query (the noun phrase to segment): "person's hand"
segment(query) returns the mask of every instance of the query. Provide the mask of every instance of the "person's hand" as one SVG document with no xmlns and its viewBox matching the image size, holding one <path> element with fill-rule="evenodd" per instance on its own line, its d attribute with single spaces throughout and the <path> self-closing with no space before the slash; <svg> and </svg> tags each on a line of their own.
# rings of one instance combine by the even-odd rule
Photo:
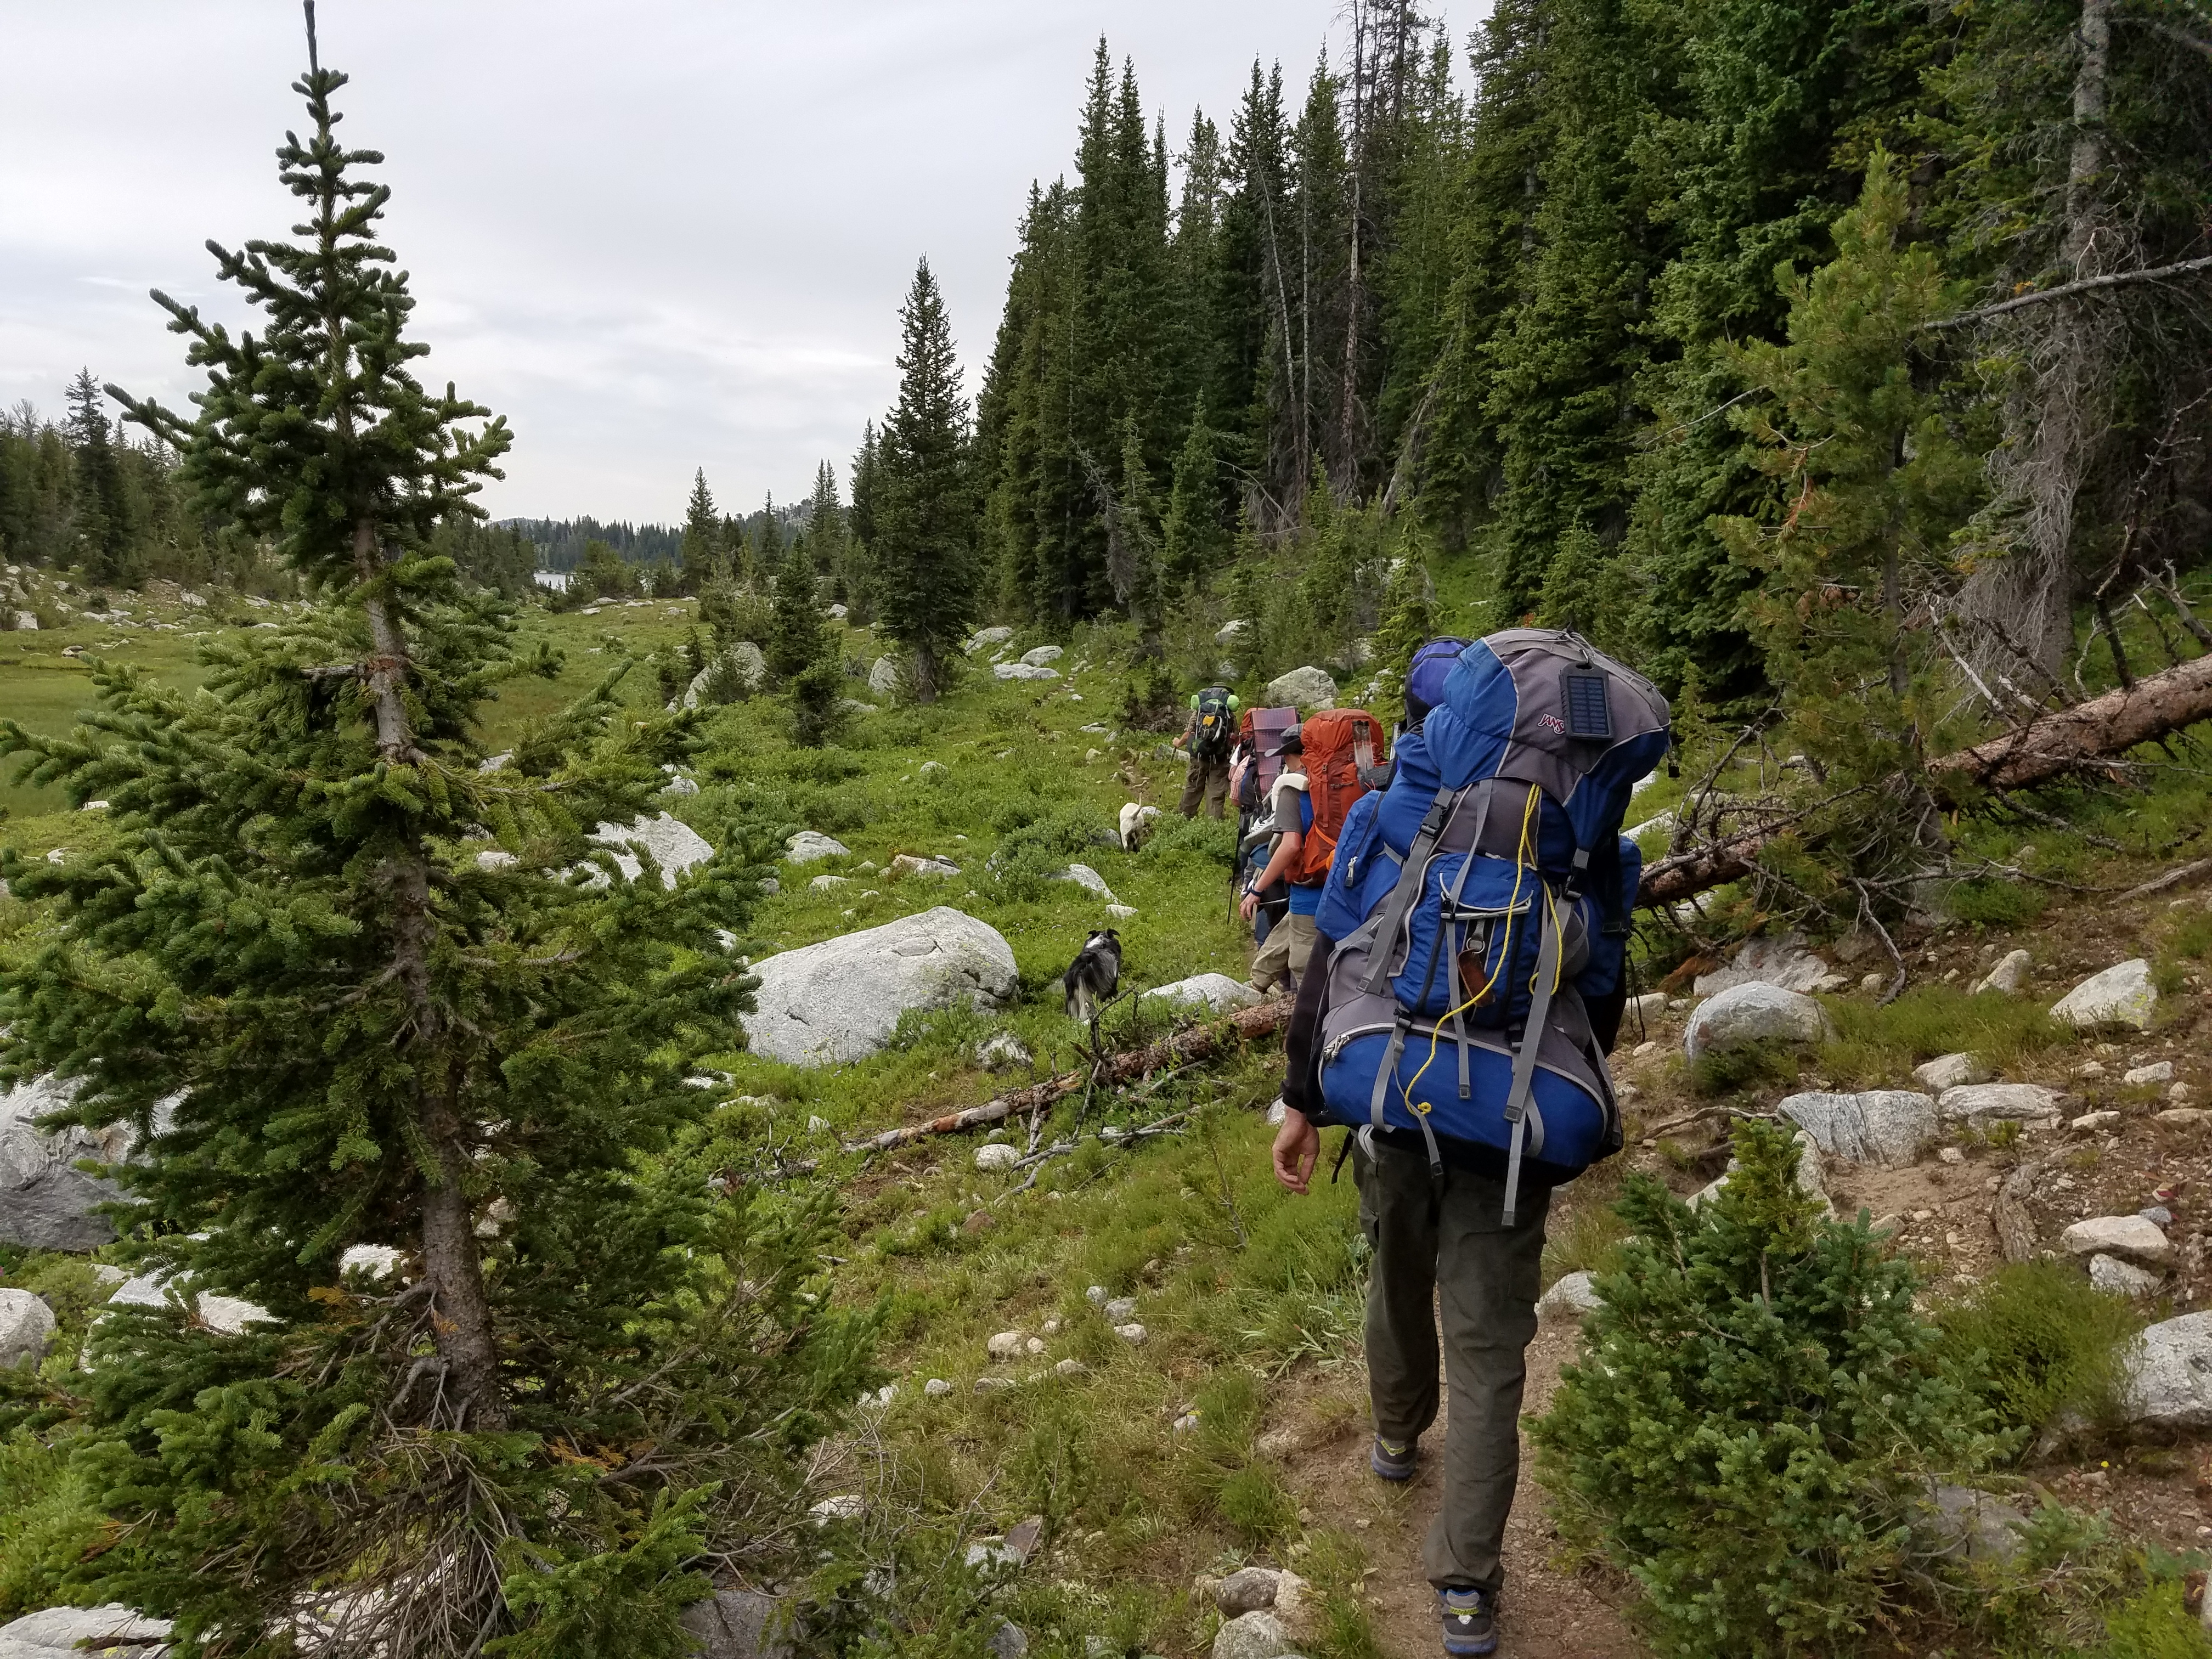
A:
<svg viewBox="0 0 2212 1659">
<path fill-rule="evenodd" d="M 1280 1184 L 1294 1194 L 1305 1194 L 1320 1154 L 1320 1133 L 1302 1112 L 1288 1109 L 1272 1148 L 1273 1173 Z"/>
<path fill-rule="evenodd" d="M 1258 896 L 1248 889 L 1239 901 L 1238 910 L 1243 918 L 1249 923 L 1254 921 L 1259 904 Z"/>
</svg>

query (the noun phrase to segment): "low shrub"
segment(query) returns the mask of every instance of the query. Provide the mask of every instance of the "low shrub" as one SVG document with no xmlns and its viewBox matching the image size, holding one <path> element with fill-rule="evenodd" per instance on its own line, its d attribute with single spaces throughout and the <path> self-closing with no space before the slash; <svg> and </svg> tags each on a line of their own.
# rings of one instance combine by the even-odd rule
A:
<svg viewBox="0 0 2212 1659">
<path fill-rule="evenodd" d="M 2129 1300 L 2099 1291 L 2070 1263 L 2039 1261 L 2003 1266 L 1958 1300 L 1939 1309 L 1935 1316 L 1944 1341 L 1963 1370 L 1975 1377 L 1978 1395 L 2002 1426 L 2019 1431 L 2023 1443 L 2064 1415 L 2096 1424 L 2110 1419 L 2123 1346 L 2143 1322 Z"/>
<path fill-rule="evenodd" d="M 2040 1000 L 1990 994 L 1974 996 L 1954 986 L 1917 986 L 1883 1007 L 1863 999 L 1832 999 L 1827 1005 L 1839 1036 L 1822 1049 L 1822 1065 L 1828 1075 L 1856 1079 L 1862 1086 L 1909 1082 L 1911 1066 L 1943 1054 L 1968 1050 L 2001 1071 L 2020 1065 L 2047 1049 L 2075 1041 L 2074 1033 L 2051 1018 Z"/>
<path fill-rule="evenodd" d="M 1598 1280 L 1604 1304 L 1586 1326 L 1584 1360 L 1566 1370 L 1551 1412 L 1536 1425 L 1540 1476 L 1559 1498 L 1562 1528 L 1639 1581 L 1655 1643 L 1667 1655 L 1848 1653 L 1881 1624 L 1905 1567 L 1903 1527 L 1929 1472 L 1977 1469 L 2002 1452 L 1986 1412 L 1946 1360 L 1939 1332 L 1914 1311 L 1917 1275 L 1861 1225 L 1829 1223 L 1794 1182 L 1795 1152 L 1783 1128 L 1754 1121 L 1736 1130 L 1737 1172 L 1717 1200 L 1693 1212 L 1648 1176 L 1632 1176 L 1619 1209 L 1633 1235 L 1620 1245 L 1621 1267 Z"/>
</svg>

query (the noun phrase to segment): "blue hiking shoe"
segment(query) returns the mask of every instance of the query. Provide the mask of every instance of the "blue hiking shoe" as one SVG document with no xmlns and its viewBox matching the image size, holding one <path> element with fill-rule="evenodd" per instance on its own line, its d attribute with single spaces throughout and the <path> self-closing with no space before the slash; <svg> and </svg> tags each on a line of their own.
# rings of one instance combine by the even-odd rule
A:
<svg viewBox="0 0 2212 1659">
<path fill-rule="evenodd" d="M 1495 1597 L 1474 1588 L 1439 1589 L 1444 1653 L 1456 1659 L 1492 1655 L 1498 1646 L 1494 1621 Z"/>
<path fill-rule="evenodd" d="M 1378 1434 L 1373 1439 L 1370 1452 L 1370 1468 L 1378 1477 L 1394 1482 L 1405 1482 L 1413 1476 L 1418 1456 L 1418 1440 L 1395 1443 Z"/>
</svg>

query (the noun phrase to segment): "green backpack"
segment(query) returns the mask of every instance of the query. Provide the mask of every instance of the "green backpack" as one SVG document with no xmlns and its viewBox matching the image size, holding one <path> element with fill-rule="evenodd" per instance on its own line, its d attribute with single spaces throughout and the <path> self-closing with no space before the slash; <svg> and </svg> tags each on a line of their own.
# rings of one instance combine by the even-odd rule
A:
<svg viewBox="0 0 2212 1659">
<path fill-rule="evenodd" d="M 1195 757 L 1210 759 L 1226 757 L 1234 743 L 1238 699 L 1226 688 L 1218 686 L 1203 689 L 1193 696 L 1191 704 L 1195 714 L 1189 751 Z"/>
</svg>

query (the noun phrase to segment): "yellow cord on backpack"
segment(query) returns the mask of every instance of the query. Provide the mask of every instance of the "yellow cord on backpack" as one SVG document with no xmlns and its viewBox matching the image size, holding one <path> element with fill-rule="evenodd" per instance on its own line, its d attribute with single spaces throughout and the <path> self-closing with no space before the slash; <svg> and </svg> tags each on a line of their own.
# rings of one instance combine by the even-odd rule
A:
<svg viewBox="0 0 2212 1659">
<path fill-rule="evenodd" d="M 1412 1081 L 1401 1088 L 1401 1097 L 1410 1110 L 1425 1115 L 1433 1109 L 1415 1101 L 1413 1092 L 1435 1059 L 1443 1024 L 1480 1005 L 1496 986 L 1512 955 L 1512 928 L 1525 871 L 1535 866 L 1530 833 L 1540 793 L 1539 787 L 1531 784 L 1524 809 L 1516 853 L 1516 882 L 1507 906 L 1505 935 L 1498 954 L 1498 964 L 1484 984 L 1465 1001 L 1448 1011 L 1432 1027 L 1430 1051 Z M 1470 848 L 1468 857 L 1480 856 L 1480 848 Z M 1549 886 L 1539 881 L 1549 902 Z"/>
</svg>

